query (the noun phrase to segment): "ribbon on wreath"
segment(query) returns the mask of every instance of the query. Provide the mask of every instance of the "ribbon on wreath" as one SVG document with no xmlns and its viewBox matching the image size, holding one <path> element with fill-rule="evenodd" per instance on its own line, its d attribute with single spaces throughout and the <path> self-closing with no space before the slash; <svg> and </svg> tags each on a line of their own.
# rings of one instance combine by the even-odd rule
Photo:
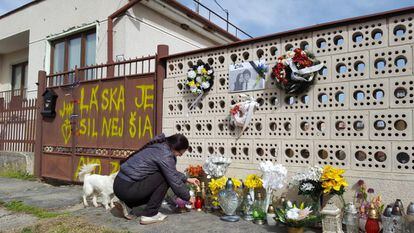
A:
<svg viewBox="0 0 414 233">
<path fill-rule="evenodd" d="M 200 93 L 190 106 L 189 109 L 188 113 L 187 111 L 187 118 L 189 115 L 189 111 L 190 111 L 196 106 L 197 106 L 197 104 L 201 101 L 204 94 L 204 92 Z"/>
<path fill-rule="evenodd" d="M 240 134 L 241 135 L 247 128 L 253 116 L 253 114 L 256 109 L 259 105 L 256 100 L 252 97 L 248 96 L 244 94 L 239 94 L 240 98 L 245 100 L 244 101 L 231 106 L 230 115 L 231 119 L 231 123 L 238 127 L 242 127 Z"/>
<path fill-rule="evenodd" d="M 309 79 L 306 79 L 300 76 L 300 75 L 304 75 L 316 72 L 323 68 L 324 64 L 322 63 L 309 67 L 304 68 L 302 69 L 298 69 L 294 63 L 292 59 L 287 59 L 287 62 L 291 70 L 292 70 L 291 77 L 293 80 L 300 81 L 310 82 L 313 80 L 314 76 L 313 74 Z"/>
</svg>

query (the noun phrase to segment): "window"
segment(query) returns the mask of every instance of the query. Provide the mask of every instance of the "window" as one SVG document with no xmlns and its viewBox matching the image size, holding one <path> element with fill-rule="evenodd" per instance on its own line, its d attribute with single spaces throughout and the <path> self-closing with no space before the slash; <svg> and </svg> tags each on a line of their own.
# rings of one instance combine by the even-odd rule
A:
<svg viewBox="0 0 414 233">
<path fill-rule="evenodd" d="M 26 62 L 22 62 L 24 63 L 17 64 L 12 66 L 12 91 L 13 95 L 20 95 L 22 90 L 26 87 L 27 79 L 27 71 L 28 63 Z"/>
<path fill-rule="evenodd" d="M 87 31 L 66 37 L 52 42 L 51 61 L 51 66 L 50 73 L 60 73 L 70 71 L 75 69 L 75 67 L 82 67 L 89 66 L 95 64 L 96 52 L 96 33 L 95 29 Z M 63 80 L 56 80 L 55 85 L 63 84 Z M 69 75 L 69 83 L 74 81 L 73 75 Z"/>
</svg>

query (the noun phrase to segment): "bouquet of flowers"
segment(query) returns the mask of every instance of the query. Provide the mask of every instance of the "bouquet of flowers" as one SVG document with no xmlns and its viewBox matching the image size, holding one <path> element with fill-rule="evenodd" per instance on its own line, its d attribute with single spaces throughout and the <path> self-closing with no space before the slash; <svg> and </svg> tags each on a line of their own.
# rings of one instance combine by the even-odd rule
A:
<svg viewBox="0 0 414 233">
<path fill-rule="evenodd" d="M 194 165 L 190 165 L 186 168 L 185 172 L 189 175 L 188 176 L 193 178 L 196 177 L 194 178 L 200 177 L 204 175 L 204 172 L 202 166 L 200 165 L 192 166 Z"/>
<path fill-rule="evenodd" d="M 265 211 L 266 211 L 270 203 L 270 202 L 272 195 L 273 190 L 281 189 L 285 186 L 286 182 L 287 174 L 287 170 L 283 165 L 279 164 L 274 164 L 269 161 L 265 161 L 267 162 L 262 162 L 259 164 L 259 168 L 262 172 L 263 173 L 262 180 L 264 189 L 265 188 L 266 192 L 265 207 Z"/>
<path fill-rule="evenodd" d="M 372 204 L 378 213 L 382 213 L 384 209 L 384 205 L 382 202 L 381 194 L 376 196 L 374 194 L 375 192 L 373 188 L 368 188 L 363 180 L 359 180 L 357 184 L 358 189 L 356 190 L 355 197 L 356 200 L 354 202 L 358 205 L 359 211 L 359 212 L 362 216 L 367 217 L 368 211 L 367 211 L 371 205 Z"/>
<path fill-rule="evenodd" d="M 254 174 L 249 174 L 244 182 L 245 187 L 249 189 L 261 188 L 263 187 L 263 183 L 261 178 L 258 175 Z"/>
<path fill-rule="evenodd" d="M 324 66 L 314 58 L 313 54 L 307 51 L 303 51 L 301 48 L 297 48 L 292 51 L 289 51 L 285 54 L 279 57 L 275 66 L 272 68 L 271 77 L 275 79 L 277 87 L 283 90 L 287 93 L 295 94 L 299 94 L 308 89 L 313 83 L 318 71 Z"/>
<path fill-rule="evenodd" d="M 296 205 L 296 203 L 292 204 L 292 202 L 288 201 L 287 201 L 283 208 L 278 208 L 274 211 L 276 211 L 276 220 L 289 227 L 297 227 L 297 228 L 314 225 L 314 223 L 315 223 L 321 220 L 321 216 L 319 215 L 312 214 L 312 210 L 311 206 L 306 206 L 303 202 L 299 205 Z"/>
<path fill-rule="evenodd" d="M 345 191 L 345 187 L 349 186 L 342 174 L 346 171 L 345 170 L 333 167 L 328 165 L 324 167 L 321 177 L 322 186 L 324 195 L 325 194 L 329 194 L 338 195 L 341 199 L 345 207 L 345 202 L 342 195 Z"/>
<path fill-rule="evenodd" d="M 317 166 L 312 166 L 314 167 L 310 167 L 303 171 L 298 173 L 293 176 L 290 185 L 299 187 L 298 188 L 298 194 L 310 197 L 314 202 L 318 202 L 323 190 L 322 185 L 321 178 L 323 170 L 321 167 Z"/>
<path fill-rule="evenodd" d="M 216 179 L 212 178 L 208 185 L 212 196 L 212 204 L 213 206 L 218 207 L 219 206 L 218 197 L 219 192 L 225 188 L 228 178 L 224 176 L 223 176 L 220 178 Z M 242 184 L 241 181 L 235 178 L 231 178 L 232 182 L 233 182 L 235 191 L 236 191 L 236 189 L 240 188 Z"/>
<path fill-rule="evenodd" d="M 213 69 L 208 65 L 210 64 L 204 64 L 203 62 L 199 62 L 198 64 L 194 66 L 188 71 L 187 76 L 186 86 L 189 88 L 192 93 L 197 94 L 197 95 L 202 94 L 208 91 L 212 88 L 214 81 L 214 73 Z"/>
</svg>

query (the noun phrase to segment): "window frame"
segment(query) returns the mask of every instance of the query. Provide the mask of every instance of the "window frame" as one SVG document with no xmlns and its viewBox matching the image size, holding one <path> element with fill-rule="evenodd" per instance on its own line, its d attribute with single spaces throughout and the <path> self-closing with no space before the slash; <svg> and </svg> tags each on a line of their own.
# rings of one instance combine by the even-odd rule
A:
<svg viewBox="0 0 414 233">
<path fill-rule="evenodd" d="M 16 90 L 24 90 L 26 87 L 25 76 L 27 75 L 26 72 L 26 66 L 28 69 L 28 61 L 24 61 L 24 62 L 17 63 L 12 65 L 11 78 L 11 89 L 13 94 L 15 91 Z M 15 80 L 16 78 L 15 73 L 16 67 L 19 67 L 21 70 L 21 80 L 20 87 L 19 89 L 15 89 Z"/>
<path fill-rule="evenodd" d="M 77 38 L 81 38 L 81 56 L 80 63 L 81 61 L 80 67 L 85 67 L 86 57 L 86 37 L 91 34 L 96 34 L 97 32 L 96 28 L 93 28 L 88 30 L 73 34 L 69 35 L 65 37 L 61 38 L 51 41 L 50 65 L 50 74 L 54 74 L 54 59 L 55 45 L 61 42 L 64 42 L 64 66 L 63 71 L 59 71 L 62 72 L 69 72 L 69 40 Z M 97 38 L 97 34 L 95 37 L 95 44 L 97 39 Z M 95 51 L 95 56 L 96 54 L 96 49 Z"/>
</svg>

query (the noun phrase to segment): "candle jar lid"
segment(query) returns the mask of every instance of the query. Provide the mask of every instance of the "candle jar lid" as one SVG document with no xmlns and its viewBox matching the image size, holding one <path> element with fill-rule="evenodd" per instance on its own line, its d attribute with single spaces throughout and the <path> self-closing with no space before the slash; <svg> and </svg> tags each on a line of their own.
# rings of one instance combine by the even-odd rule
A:
<svg viewBox="0 0 414 233">
<path fill-rule="evenodd" d="M 368 216 L 369 218 L 373 219 L 377 219 L 379 218 L 378 213 L 376 209 L 373 204 L 371 204 L 369 209 Z"/>
<path fill-rule="evenodd" d="M 267 212 L 272 214 L 275 213 L 275 210 L 272 204 L 270 204 L 268 208 Z"/>
<path fill-rule="evenodd" d="M 391 217 L 392 213 L 392 209 L 393 209 L 392 205 L 387 205 L 387 206 L 384 210 L 383 215 L 386 217 Z"/>
<path fill-rule="evenodd" d="M 392 210 L 391 214 L 393 215 L 402 216 L 402 211 L 398 205 L 394 205 L 392 209 Z"/>
<path fill-rule="evenodd" d="M 414 215 L 414 203 L 412 202 L 408 205 L 407 210 L 407 215 Z"/>
</svg>

